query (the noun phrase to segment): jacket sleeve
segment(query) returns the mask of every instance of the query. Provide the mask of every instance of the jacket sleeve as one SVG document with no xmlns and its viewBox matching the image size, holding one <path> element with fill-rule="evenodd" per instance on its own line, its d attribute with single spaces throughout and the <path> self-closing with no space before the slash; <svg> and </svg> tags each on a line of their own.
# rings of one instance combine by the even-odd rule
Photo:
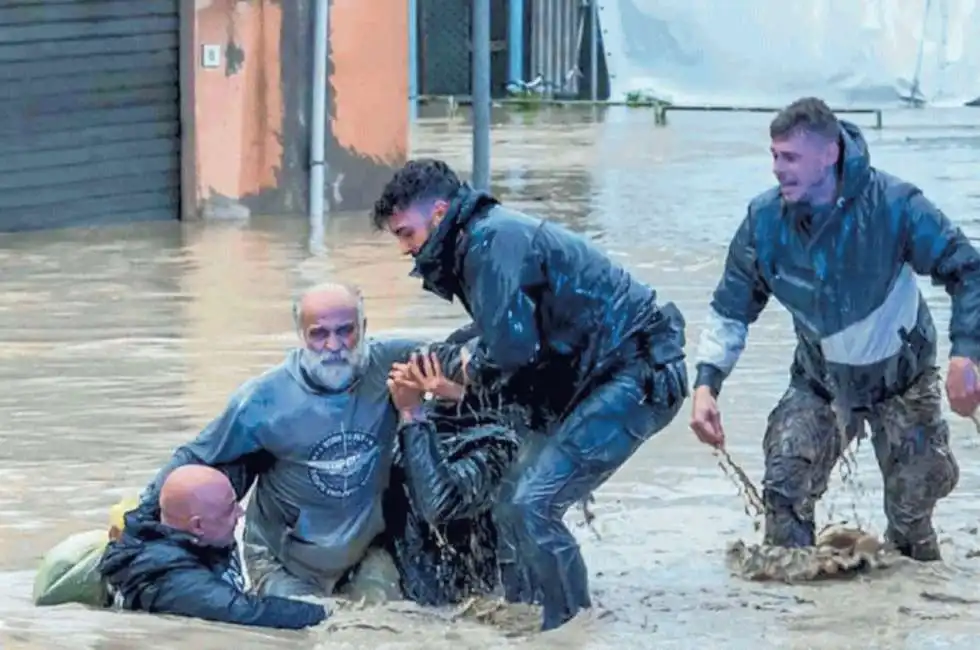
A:
<svg viewBox="0 0 980 650">
<path fill-rule="evenodd" d="M 153 594 L 147 594 L 139 599 L 147 612 L 191 617 L 211 621 L 251 626 L 286 629 L 301 629 L 316 625 L 326 619 L 327 613 L 322 605 L 272 596 L 260 596 L 242 592 L 205 568 L 195 569 L 175 569 L 160 576 L 152 587 Z"/>
<path fill-rule="evenodd" d="M 516 447 L 501 440 L 499 444 L 473 445 L 454 455 L 447 445 L 440 444 L 442 439 L 431 422 L 424 419 L 400 426 L 399 431 L 405 473 L 413 506 L 430 525 L 441 525 L 453 520 L 471 518 L 491 506 L 494 493 L 506 468 L 515 454 Z"/>
<path fill-rule="evenodd" d="M 466 345 L 436 342 L 422 347 L 417 351 L 421 354 L 434 354 L 446 378 L 458 383 L 463 383 L 464 379 L 463 374 L 463 352 L 467 347 Z"/>
<path fill-rule="evenodd" d="M 158 519 L 159 492 L 166 477 L 176 468 L 190 464 L 200 464 L 214 467 L 223 471 L 232 482 L 240 499 L 247 493 L 257 473 L 272 463 L 260 444 L 259 432 L 265 421 L 257 410 L 250 407 L 251 384 L 246 384 L 230 400 L 224 412 L 210 423 L 205 428 L 194 440 L 177 448 L 169 461 L 157 474 L 140 496 L 139 519 Z"/>
<path fill-rule="evenodd" d="M 917 189 L 906 203 L 904 213 L 907 230 L 906 259 L 918 274 L 931 276 L 935 283 L 943 286 L 951 298 L 952 304 L 950 323 L 951 356 L 966 357 L 980 361 L 980 255 L 961 230 L 957 227 Z"/>
<path fill-rule="evenodd" d="M 534 274 L 532 235 L 519 230 L 499 230 L 472 243 L 464 261 L 463 278 L 469 303 L 469 310 L 480 337 L 468 366 L 470 381 L 477 385 L 490 385 L 493 377 L 509 375 L 521 368 L 533 364 L 539 355 L 541 344 L 537 323 L 537 304 L 526 290 Z"/>
<path fill-rule="evenodd" d="M 479 332 L 475 323 L 471 322 L 455 330 L 447 336 L 445 342 L 449 344 L 462 344 L 479 336 Z"/>
<path fill-rule="evenodd" d="M 755 221 L 751 207 L 730 244 L 722 277 L 714 292 L 705 326 L 701 333 L 696 359 L 697 375 L 695 387 L 708 386 L 716 396 L 719 392 L 723 382 L 733 370 L 746 344 L 749 325 L 755 322 L 768 302 L 771 292 L 759 271 L 755 238 Z"/>
</svg>

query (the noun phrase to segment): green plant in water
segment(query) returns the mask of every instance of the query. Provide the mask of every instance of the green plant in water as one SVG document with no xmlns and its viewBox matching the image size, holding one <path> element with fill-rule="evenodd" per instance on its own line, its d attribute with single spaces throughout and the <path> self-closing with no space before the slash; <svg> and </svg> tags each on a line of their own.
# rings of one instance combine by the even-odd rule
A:
<svg viewBox="0 0 980 650">
<path fill-rule="evenodd" d="M 542 106 L 542 95 L 529 90 L 521 89 L 522 90 L 510 91 L 507 101 L 507 106 L 516 111 L 532 111 L 539 110 Z"/>
<path fill-rule="evenodd" d="M 661 105 L 663 103 L 655 97 L 642 91 L 630 91 L 625 98 L 625 102 L 628 106 L 645 107 L 649 107 Z"/>
<path fill-rule="evenodd" d="M 670 103 L 662 100 L 648 93 L 641 91 L 630 91 L 625 98 L 625 104 L 630 107 L 636 107 L 653 108 L 655 115 L 655 121 L 657 125 L 665 126 L 667 122 L 666 115 L 666 110 Z"/>
</svg>

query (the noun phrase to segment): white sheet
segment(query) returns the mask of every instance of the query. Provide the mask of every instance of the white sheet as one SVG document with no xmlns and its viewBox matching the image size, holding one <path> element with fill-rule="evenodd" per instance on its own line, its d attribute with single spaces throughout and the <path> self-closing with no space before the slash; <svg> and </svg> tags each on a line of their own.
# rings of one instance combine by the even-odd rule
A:
<svg viewBox="0 0 980 650">
<path fill-rule="evenodd" d="M 612 100 L 623 100 L 630 92 L 640 92 L 682 104 L 781 106 L 802 95 L 818 95 L 837 107 L 871 106 L 884 107 L 901 104 L 918 80 L 918 98 L 932 106 L 959 106 L 980 98 L 980 0 L 600 0 L 600 20 L 611 79 Z M 923 45 L 921 67 L 916 74 L 921 41 Z"/>
</svg>

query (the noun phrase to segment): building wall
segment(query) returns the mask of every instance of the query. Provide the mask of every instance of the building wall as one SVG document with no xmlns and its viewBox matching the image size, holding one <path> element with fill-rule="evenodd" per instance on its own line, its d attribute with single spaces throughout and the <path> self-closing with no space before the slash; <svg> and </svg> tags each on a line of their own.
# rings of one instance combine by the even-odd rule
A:
<svg viewBox="0 0 980 650">
<path fill-rule="evenodd" d="M 245 208 L 256 214 L 301 214 L 307 211 L 314 9 L 314 0 L 186 0 L 184 71 L 184 218 L 234 216 Z M 327 106 L 329 118 L 326 137 L 327 203 L 331 210 L 363 209 L 369 205 L 391 173 L 407 157 L 409 125 L 408 86 L 408 3 L 391 1 L 331 0 Z M 202 46 L 220 44 L 222 55 L 219 68 L 202 67 Z"/>
</svg>

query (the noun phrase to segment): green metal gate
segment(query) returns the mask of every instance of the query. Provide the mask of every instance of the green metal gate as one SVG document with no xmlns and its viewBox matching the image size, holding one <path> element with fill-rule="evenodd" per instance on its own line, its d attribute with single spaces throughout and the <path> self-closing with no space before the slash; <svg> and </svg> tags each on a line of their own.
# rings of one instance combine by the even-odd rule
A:
<svg viewBox="0 0 980 650">
<path fill-rule="evenodd" d="M 0 232 L 179 218 L 180 201 L 179 38 L 178 0 L 8 0 L 0 5 Z"/>
<path fill-rule="evenodd" d="M 419 0 L 418 6 L 419 46 L 419 85 L 421 94 L 440 96 L 450 95 L 467 96 L 471 94 L 471 17 L 472 3 L 468 0 Z M 508 0 L 491 0 L 491 94 L 495 97 L 506 96 L 507 78 L 507 22 Z"/>
</svg>

